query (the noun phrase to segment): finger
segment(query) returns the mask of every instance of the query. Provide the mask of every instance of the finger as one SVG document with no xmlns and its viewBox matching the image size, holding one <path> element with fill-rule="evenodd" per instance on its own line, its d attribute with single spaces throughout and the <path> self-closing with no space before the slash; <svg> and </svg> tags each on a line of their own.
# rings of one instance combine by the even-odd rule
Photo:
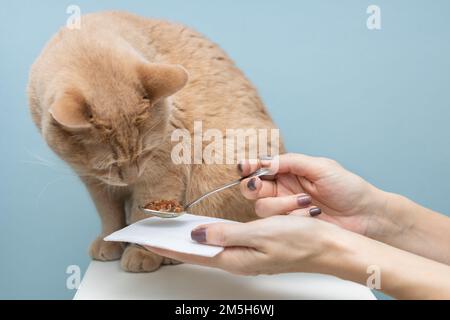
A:
<svg viewBox="0 0 450 320">
<path fill-rule="evenodd" d="M 312 190 L 311 183 L 310 181 L 315 181 L 321 177 L 327 169 L 337 164 L 335 161 L 323 158 L 318 158 L 300 154 L 285 154 L 271 159 L 267 158 L 263 160 L 244 160 L 241 162 L 242 174 L 244 176 L 254 171 L 263 166 L 270 168 L 273 172 L 280 173 L 291 173 L 298 176 L 306 186 L 310 186 L 306 190 Z M 277 195 L 277 188 L 276 181 L 264 180 L 260 183 L 261 178 L 249 178 L 242 181 L 240 185 L 242 194 L 248 199 L 255 199 L 267 197 L 273 197 Z"/>
<path fill-rule="evenodd" d="M 322 212 L 322 211 L 319 207 L 313 206 L 312 207 L 304 208 L 295 210 L 290 213 L 290 215 L 302 216 L 309 217 L 315 217 L 319 216 Z"/>
<path fill-rule="evenodd" d="M 213 260 L 211 257 L 207 257 L 195 255 L 192 255 L 184 253 L 174 251 L 150 246 L 144 246 L 147 250 L 151 251 L 161 256 L 165 257 L 186 263 L 193 264 L 209 266 L 213 266 Z"/>
<path fill-rule="evenodd" d="M 300 194 L 280 197 L 268 197 L 262 198 L 256 201 L 255 206 L 255 210 L 257 215 L 261 217 L 266 217 L 274 215 L 283 214 L 288 213 L 294 210 L 302 208 L 306 208 L 310 206 L 312 202 L 312 200 L 310 196 L 304 193 Z"/>
<path fill-rule="evenodd" d="M 244 179 L 240 184 L 241 193 L 243 194 L 245 198 L 250 199 L 256 199 L 264 197 L 269 197 L 276 196 L 277 192 L 277 187 L 275 181 L 270 181 L 262 180 L 258 177 L 254 177 L 252 178 Z"/>
<path fill-rule="evenodd" d="M 323 173 L 327 169 L 336 164 L 336 162 L 332 160 L 323 158 L 309 156 L 301 154 L 285 154 L 277 157 L 271 160 L 266 160 L 266 162 L 271 162 L 271 165 L 267 164 L 264 166 L 269 166 L 277 170 L 276 173 L 290 173 L 294 174 L 298 176 L 304 177 L 312 181 L 318 180 Z"/>
<path fill-rule="evenodd" d="M 262 167 L 270 169 L 276 172 L 278 168 L 272 168 L 272 167 L 276 162 L 277 156 L 275 157 L 264 156 L 257 159 L 244 159 L 239 162 L 237 167 L 239 174 L 243 177 L 245 177 L 249 175 Z M 270 176 L 267 177 L 270 179 Z"/>
<path fill-rule="evenodd" d="M 247 176 L 254 172 L 260 168 L 261 168 L 261 162 L 257 159 L 244 159 L 239 162 L 237 167 L 238 169 L 239 174 L 243 177 Z"/>
<path fill-rule="evenodd" d="M 159 255 L 189 264 L 193 264 L 222 269 L 235 274 L 247 274 L 249 270 L 248 264 L 252 264 L 252 258 L 255 259 L 255 253 L 259 253 L 253 249 L 242 247 L 230 247 L 213 257 L 207 257 L 192 255 L 149 246 L 143 246 L 147 249 Z"/>
<path fill-rule="evenodd" d="M 240 189 L 245 198 L 252 200 L 264 197 L 272 197 L 276 196 L 277 192 L 276 182 L 272 181 L 264 181 L 257 177 L 245 179 L 240 183 Z"/>
<path fill-rule="evenodd" d="M 254 248 L 258 248 L 258 234 L 253 222 L 247 223 L 216 223 L 198 226 L 198 227 L 191 231 L 191 236 L 192 240 L 202 243 L 207 244 L 225 247 L 234 246 L 238 246 Z"/>
</svg>

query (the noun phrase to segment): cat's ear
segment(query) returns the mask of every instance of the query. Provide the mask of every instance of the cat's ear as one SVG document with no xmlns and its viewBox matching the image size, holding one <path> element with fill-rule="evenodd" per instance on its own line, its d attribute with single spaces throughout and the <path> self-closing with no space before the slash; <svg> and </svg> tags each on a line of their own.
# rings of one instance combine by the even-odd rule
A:
<svg viewBox="0 0 450 320">
<path fill-rule="evenodd" d="M 161 99 L 172 95 L 184 87 L 188 80 L 188 73 L 182 66 L 167 64 L 146 63 L 138 66 L 138 73 L 142 84 L 149 98 L 153 103 Z"/>
<path fill-rule="evenodd" d="M 54 120 L 64 127 L 70 129 L 85 129 L 91 127 L 90 118 L 92 117 L 89 109 L 83 98 L 80 94 L 73 92 L 66 92 L 58 97 L 52 105 L 50 106 L 49 111 Z"/>
</svg>

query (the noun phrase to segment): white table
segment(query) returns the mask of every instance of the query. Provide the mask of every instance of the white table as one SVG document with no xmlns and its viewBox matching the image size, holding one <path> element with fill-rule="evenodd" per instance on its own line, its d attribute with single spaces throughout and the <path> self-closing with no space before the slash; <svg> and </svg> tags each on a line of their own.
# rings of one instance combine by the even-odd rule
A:
<svg viewBox="0 0 450 320">
<path fill-rule="evenodd" d="M 249 277 L 232 275 L 219 270 L 185 264 L 174 266 L 165 266 L 153 273 L 135 274 L 122 271 L 118 262 L 103 262 L 93 261 L 86 272 L 74 299 L 191 299 L 371 299 L 376 299 L 368 288 L 361 285 L 329 276 L 316 274 L 289 274 Z"/>
</svg>

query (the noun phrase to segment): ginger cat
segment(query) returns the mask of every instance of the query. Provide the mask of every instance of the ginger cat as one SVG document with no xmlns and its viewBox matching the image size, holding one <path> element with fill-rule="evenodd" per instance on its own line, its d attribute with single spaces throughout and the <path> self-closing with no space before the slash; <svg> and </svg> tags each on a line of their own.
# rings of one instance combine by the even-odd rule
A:
<svg viewBox="0 0 450 320">
<path fill-rule="evenodd" d="M 85 15 L 81 19 L 81 30 L 61 29 L 49 42 L 31 69 L 28 89 L 30 109 L 34 121 L 49 146 L 76 171 L 86 186 L 97 208 L 102 224 L 101 234 L 91 245 L 90 254 L 93 259 L 106 261 L 120 259 L 123 269 L 133 272 L 146 272 L 156 270 L 160 265 L 172 262 L 134 245 L 106 242 L 101 239 L 131 223 L 147 217 L 138 210 L 138 206 L 158 199 L 175 199 L 185 203 L 217 186 L 237 178 L 236 164 L 175 164 L 170 155 L 175 143 L 170 139 L 174 129 L 186 129 L 193 136 L 194 121 L 202 121 L 203 130 L 214 127 L 224 134 L 227 128 L 241 128 L 270 129 L 275 128 L 255 89 L 225 53 L 217 46 L 198 33 L 178 24 L 144 18 L 121 12 L 108 12 Z M 193 213 L 244 221 L 255 219 L 253 204 L 242 197 L 237 187 L 204 200 L 193 209 Z"/>
</svg>

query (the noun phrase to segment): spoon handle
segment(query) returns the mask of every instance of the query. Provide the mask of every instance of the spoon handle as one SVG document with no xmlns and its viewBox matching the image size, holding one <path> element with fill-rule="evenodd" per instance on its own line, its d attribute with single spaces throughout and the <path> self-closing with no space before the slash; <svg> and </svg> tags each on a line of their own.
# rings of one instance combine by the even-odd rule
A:
<svg viewBox="0 0 450 320">
<path fill-rule="evenodd" d="M 204 194 L 198 198 L 191 202 L 185 206 L 185 211 L 205 198 L 211 195 L 229 188 L 239 184 L 242 180 L 253 177 L 257 177 L 269 174 L 271 170 L 264 168 L 262 168 L 247 176 L 226 184 L 210 191 Z"/>
</svg>

